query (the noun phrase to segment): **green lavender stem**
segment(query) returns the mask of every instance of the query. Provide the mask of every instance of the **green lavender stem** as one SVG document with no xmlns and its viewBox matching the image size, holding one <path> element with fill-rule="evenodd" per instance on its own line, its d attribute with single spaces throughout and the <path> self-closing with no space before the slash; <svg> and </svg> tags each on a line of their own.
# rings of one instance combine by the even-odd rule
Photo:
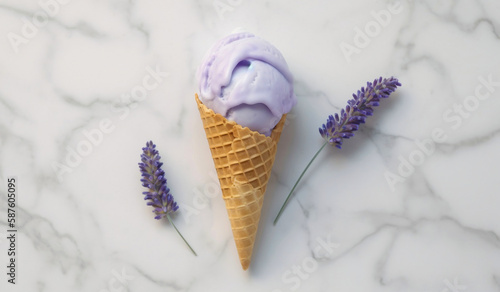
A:
<svg viewBox="0 0 500 292">
<path fill-rule="evenodd" d="M 288 195 L 279 212 L 277 216 L 274 221 L 273 225 L 276 225 L 277 222 L 281 216 L 283 212 L 291 197 L 291 196 L 295 189 L 298 184 L 312 163 L 317 157 L 318 155 L 328 143 L 329 142 L 325 142 L 321 147 L 316 153 L 307 165 L 303 171 L 294 185 L 292 189 Z"/>
<path fill-rule="evenodd" d="M 193 249 L 183 236 L 179 231 L 173 222 L 170 216 L 171 215 L 167 213 L 166 217 L 167 217 L 168 220 L 172 225 L 179 235 L 183 240 L 189 248 L 193 253 L 196 257 L 197 256 L 196 252 Z"/>
</svg>

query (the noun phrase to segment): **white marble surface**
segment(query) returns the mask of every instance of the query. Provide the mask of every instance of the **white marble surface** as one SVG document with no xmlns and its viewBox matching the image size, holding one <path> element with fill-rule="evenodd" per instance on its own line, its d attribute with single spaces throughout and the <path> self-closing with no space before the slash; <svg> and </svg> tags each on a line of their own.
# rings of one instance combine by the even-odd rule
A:
<svg viewBox="0 0 500 292">
<path fill-rule="evenodd" d="M 499 0 L 357 1 L 268 1 L 228 0 L 170 1 L 164 0 L 96 1 L 69 0 L 49 7 L 53 15 L 43 24 L 44 11 L 38 1 L 0 0 L 0 225 L 0 291 L 398 291 L 419 292 L 500 291 L 500 187 L 499 183 L 500 109 L 500 7 Z M 269 184 L 251 268 L 248 272 L 241 271 L 222 198 L 214 195 L 213 164 L 193 97 L 197 87 L 194 77 L 195 69 L 212 42 L 240 26 L 272 42 L 281 50 L 296 78 L 295 87 L 299 102 L 289 116 Z M 322 142 L 317 130 L 329 114 L 336 112 L 360 85 L 379 76 L 397 76 L 403 85 L 340 151 L 328 147 L 314 164 L 276 227 L 271 222 L 297 176 Z M 194 258 L 168 223 L 155 220 L 142 198 L 137 164 L 142 146 L 151 139 L 159 146 L 171 190 L 182 209 L 174 219 L 200 255 Z M 18 177 L 17 236 L 18 265 L 16 285 L 7 284 L 6 193 L 8 176 Z M 105 132 L 79 161 L 69 153 L 90 143 L 85 133 L 95 133 L 100 126 Z M 147 81 L 151 86 L 144 98 L 135 102 L 129 98 L 131 91 L 139 95 L 144 78 L 157 69 L 164 72 Z M 433 138 L 433 131 L 444 137 L 433 151 L 428 143 L 427 153 L 422 155 L 415 141 Z M 401 159 L 423 162 L 410 173 L 398 173 Z M 392 186 L 385 180 L 389 173 L 402 176 Z M 377 22 L 373 13 L 383 10 L 391 15 Z M 367 24 L 371 38 L 362 40 L 357 29 L 364 30 Z M 37 32 L 28 30 L 34 16 L 39 18 Z M 347 59 L 341 48 L 349 44 L 355 48 Z M 482 85 L 480 78 L 497 82 L 489 87 Z M 57 164 L 66 165 L 65 172 L 53 171 Z M 330 241 L 326 250 L 320 243 Z"/>
</svg>

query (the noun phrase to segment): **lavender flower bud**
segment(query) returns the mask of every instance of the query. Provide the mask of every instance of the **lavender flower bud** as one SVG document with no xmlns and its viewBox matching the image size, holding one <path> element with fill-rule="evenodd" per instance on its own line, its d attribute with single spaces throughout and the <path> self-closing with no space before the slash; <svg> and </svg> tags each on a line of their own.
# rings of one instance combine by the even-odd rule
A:
<svg viewBox="0 0 500 292">
<path fill-rule="evenodd" d="M 154 207 L 153 212 L 156 214 L 155 219 L 160 219 L 166 217 L 166 215 L 177 210 L 178 206 L 166 185 L 167 181 L 164 176 L 165 174 L 161 167 L 163 163 L 159 161 L 161 157 L 159 155 L 155 144 L 151 141 L 146 143 L 146 147 L 142 148 L 143 152 L 141 155 L 141 163 L 138 164 L 141 172 L 141 178 L 142 185 L 148 189 L 148 191 L 142 193 L 145 195 L 144 199 L 149 201 L 146 205 Z"/>
<path fill-rule="evenodd" d="M 373 107 L 378 106 L 381 98 L 387 98 L 391 93 L 395 91 L 397 87 L 401 85 L 397 79 L 393 77 L 383 79 L 380 77 L 379 79 L 375 79 L 373 83 L 367 81 L 367 87 L 363 87 L 354 94 L 352 99 L 347 102 L 348 104 L 345 109 L 341 110 L 340 115 L 336 113 L 334 118 L 331 114 L 328 118 L 327 121 L 319 130 L 320 134 L 329 144 L 334 145 L 341 150 L 343 139 L 347 139 L 353 136 L 355 131 L 359 128 L 359 124 L 364 123 L 367 117 L 373 115 Z"/>
</svg>

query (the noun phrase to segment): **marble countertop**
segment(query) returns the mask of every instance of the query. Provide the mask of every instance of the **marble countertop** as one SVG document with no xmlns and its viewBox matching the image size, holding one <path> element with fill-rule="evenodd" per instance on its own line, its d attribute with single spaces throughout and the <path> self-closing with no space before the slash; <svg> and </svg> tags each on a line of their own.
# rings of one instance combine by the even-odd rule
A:
<svg viewBox="0 0 500 292">
<path fill-rule="evenodd" d="M 0 0 L 0 267 L 0 291 L 362 291 L 450 292 L 465 291 L 500 291 L 500 153 L 500 3 L 494 0 L 382 1 L 259 1 L 237 0 L 162 1 Z M 250 271 L 241 269 L 207 143 L 194 99 L 197 88 L 194 73 L 210 45 L 239 26 L 273 43 L 283 53 L 294 75 L 298 105 L 289 113 L 268 187 Z M 330 114 L 337 113 L 355 91 L 378 76 L 396 76 L 403 85 L 341 149 L 326 148 L 308 172 L 276 227 L 271 224 L 294 181 L 323 141 L 317 130 Z M 173 219 L 200 256 L 193 256 L 166 220 L 156 221 L 143 199 L 138 164 L 141 149 L 149 139 L 157 144 L 172 193 L 181 207 Z M 8 283 L 9 248 L 8 203 L 8 178 L 16 178 L 16 285 Z"/>
</svg>

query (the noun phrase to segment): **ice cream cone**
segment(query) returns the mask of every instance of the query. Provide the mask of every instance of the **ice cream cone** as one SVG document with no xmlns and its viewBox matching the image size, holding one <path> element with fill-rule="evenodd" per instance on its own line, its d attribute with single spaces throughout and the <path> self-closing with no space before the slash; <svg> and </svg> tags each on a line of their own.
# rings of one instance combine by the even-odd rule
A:
<svg viewBox="0 0 500 292">
<path fill-rule="evenodd" d="M 286 118 L 286 113 L 281 119 L 274 129 L 269 137 L 245 127 L 245 128 L 233 121 L 227 120 L 224 116 L 215 113 L 204 105 L 196 95 L 195 97 L 203 124 L 221 187 L 223 198 L 225 202 L 235 242 L 243 269 L 247 270 L 250 264 L 254 244 L 259 223 L 264 196 L 276 154 L 277 146 Z"/>
</svg>

